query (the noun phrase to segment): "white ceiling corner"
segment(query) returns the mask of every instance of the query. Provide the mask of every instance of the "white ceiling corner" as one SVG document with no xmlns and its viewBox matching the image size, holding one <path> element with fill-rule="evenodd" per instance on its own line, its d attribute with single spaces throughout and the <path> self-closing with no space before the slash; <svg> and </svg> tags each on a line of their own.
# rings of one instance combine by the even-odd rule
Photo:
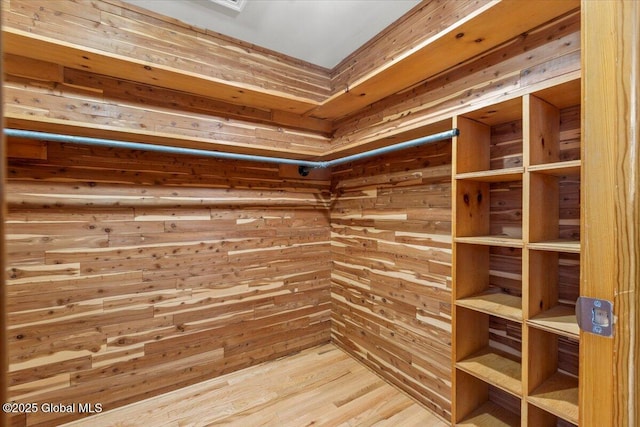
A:
<svg viewBox="0 0 640 427">
<path fill-rule="evenodd" d="M 415 6 L 421 0 L 126 0 L 127 2 L 182 21 L 188 24 L 220 33 L 330 69 Z M 231 8 L 225 6 L 221 3 L 232 3 Z M 243 6 L 238 10 L 235 6 Z"/>
</svg>

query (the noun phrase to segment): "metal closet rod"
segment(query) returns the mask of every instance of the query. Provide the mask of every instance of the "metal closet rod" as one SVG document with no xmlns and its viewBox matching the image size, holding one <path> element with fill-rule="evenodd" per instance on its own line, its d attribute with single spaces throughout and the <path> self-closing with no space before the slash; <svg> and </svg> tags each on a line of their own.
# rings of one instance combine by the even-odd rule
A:
<svg viewBox="0 0 640 427">
<path fill-rule="evenodd" d="M 349 162 L 419 146 L 451 138 L 460 134 L 457 128 L 415 139 L 327 161 L 317 161 L 303 160 L 215 151 L 132 142 L 80 136 L 66 135 L 17 129 L 5 128 L 3 133 L 10 137 L 69 143 L 138 150 L 143 150 L 171 154 L 189 155 L 234 160 L 240 160 L 294 165 L 299 167 L 299 173 L 304 176 L 308 174 L 310 169 L 324 169 Z"/>
</svg>

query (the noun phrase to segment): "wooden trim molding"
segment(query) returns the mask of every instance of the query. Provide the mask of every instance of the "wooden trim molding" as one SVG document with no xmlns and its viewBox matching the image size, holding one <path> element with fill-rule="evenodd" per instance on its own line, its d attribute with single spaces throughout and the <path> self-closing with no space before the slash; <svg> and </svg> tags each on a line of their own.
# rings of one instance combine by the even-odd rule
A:
<svg viewBox="0 0 640 427">
<path fill-rule="evenodd" d="M 3 272 L 0 276 L 0 376 L 0 403 L 7 402 L 7 383 L 8 361 L 7 347 L 6 310 L 5 267 L 6 254 L 4 225 L 5 221 L 5 197 L 4 197 L 6 178 L 6 145 L 3 133 L 0 137 L 0 272 Z M 7 418 L 5 413 L 0 411 L 0 425 L 7 425 Z M 0 124 L 4 124 L 3 113 L 3 109 L 0 108 Z M 2 36 L 0 33 L 0 55 L 2 52 Z M 0 61 L 0 74 L 3 75 L 2 71 L 3 65 Z M 3 91 L 0 86 L 0 99 L 2 99 Z"/>
<path fill-rule="evenodd" d="M 583 333 L 581 339 L 580 386 L 580 424 L 590 426 L 631 426 L 640 423 L 638 404 L 640 397 L 638 375 L 638 360 L 639 348 L 638 331 L 640 327 L 638 286 L 640 279 L 640 151 L 638 124 L 640 120 L 640 41 L 640 3 L 631 0 L 601 1 L 582 0 L 583 121 L 583 159 L 582 180 L 583 230 L 582 291 L 587 296 L 612 300 L 617 319 L 614 338 L 610 339 Z"/>
</svg>

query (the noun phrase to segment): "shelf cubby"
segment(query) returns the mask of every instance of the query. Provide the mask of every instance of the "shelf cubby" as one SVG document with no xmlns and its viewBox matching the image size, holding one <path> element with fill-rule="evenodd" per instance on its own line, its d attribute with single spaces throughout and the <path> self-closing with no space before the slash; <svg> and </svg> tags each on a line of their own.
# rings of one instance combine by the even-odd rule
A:
<svg viewBox="0 0 640 427">
<path fill-rule="evenodd" d="M 454 242 L 460 243 L 476 245 L 493 246 L 511 248 L 523 248 L 524 244 L 520 238 L 511 237 L 502 235 L 481 235 L 477 236 L 456 237 Z"/>
<path fill-rule="evenodd" d="M 528 331 L 529 337 L 529 354 L 527 359 L 529 376 L 528 381 L 528 391 L 527 402 L 555 416 L 574 424 L 578 424 L 578 374 L 579 342 L 574 339 L 565 337 L 535 328 L 529 327 Z"/>
<path fill-rule="evenodd" d="M 563 173 L 561 169 L 574 167 L 580 162 L 580 146 L 581 130 L 580 115 L 581 92 L 579 79 L 558 86 L 533 93 L 524 97 L 523 105 L 525 118 L 523 126 L 526 140 L 525 163 L 529 171 L 542 171 L 547 170 L 553 173 Z"/>
<path fill-rule="evenodd" d="M 455 291 L 456 305 L 513 321 L 522 323 L 522 250 L 514 248 L 504 248 L 485 245 L 456 243 L 456 269 L 455 273 L 457 286 Z"/>
<path fill-rule="evenodd" d="M 550 332 L 576 339 L 579 339 L 579 328 L 576 321 L 575 308 L 567 305 L 556 305 L 549 309 L 544 311 L 528 320 L 528 324 L 533 327 Z"/>
<path fill-rule="evenodd" d="M 497 170 L 508 171 L 505 173 L 513 173 L 515 168 L 523 168 L 522 123 L 522 98 L 515 98 L 510 100 L 489 106 L 455 118 L 454 124 L 460 131 L 460 135 L 456 139 L 454 146 L 454 154 L 456 158 L 455 174 L 464 174 L 474 172 L 484 172 Z"/>
<path fill-rule="evenodd" d="M 518 397 L 522 397 L 521 364 L 521 337 L 522 325 L 518 323 L 460 306 L 455 307 L 457 319 L 465 325 L 465 332 L 458 335 L 456 343 L 456 369 L 464 372 L 512 395 Z"/>
<path fill-rule="evenodd" d="M 528 201 L 527 201 L 529 225 L 528 247 L 532 249 L 552 250 L 579 253 L 580 249 L 580 175 L 562 175 L 558 176 L 533 172 L 528 175 Z"/>
<path fill-rule="evenodd" d="M 494 348 L 486 347 L 457 363 L 458 369 L 466 372 L 490 384 L 498 385 L 497 387 L 513 395 L 518 396 L 521 394 L 521 366 L 520 362 L 510 357 L 509 354 Z"/>
<path fill-rule="evenodd" d="M 574 339 L 579 339 L 579 329 L 576 321 L 575 310 L 575 302 L 579 295 L 579 284 L 580 259 L 579 254 L 549 251 L 530 250 L 528 254 L 529 260 L 528 312 L 529 316 L 527 322 L 530 326 Z"/>
<path fill-rule="evenodd" d="M 581 167 L 581 160 L 570 160 L 568 161 L 564 161 L 552 163 L 536 165 L 532 165 L 527 168 L 527 172 L 533 172 L 542 174 L 555 176 L 572 175 L 580 175 Z"/>
<path fill-rule="evenodd" d="M 454 169 L 455 177 L 454 188 L 456 229 L 454 235 L 458 242 L 473 244 L 513 247 L 522 247 L 522 214 L 523 208 L 522 177 L 524 172 L 522 142 L 522 100 L 518 98 L 454 119 L 454 125 L 460 128 L 460 135 L 454 139 L 454 150 L 456 158 Z"/>
<path fill-rule="evenodd" d="M 571 240 L 567 239 L 558 239 L 556 240 L 548 240 L 539 242 L 529 243 L 527 244 L 527 248 L 533 250 L 562 252 L 579 254 L 581 250 L 580 241 Z"/>
<path fill-rule="evenodd" d="M 521 241 L 523 233 L 522 228 L 523 204 L 522 181 L 518 180 L 499 182 L 487 182 L 463 179 L 455 182 L 456 209 L 455 214 L 457 220 L 456 231 L 456 238 L 477 237 L 483 238 L 490 244 L 516 246 L 522 247 Z"/>
<path fill-rule="evenodd" d="M 562 419 L 550 413 L 531 404 L 527 404 L 527 425 L 531 426 L 540 427 L 573 427 L 578 425 Z"/>
<path fill-rule="evenodd" d="M 485 382 L 461 370 L 456 370 L 456 381 L 459 385 L 458 389 L 461 393 L 457 397 L 459 403 L 457 409 L 458 418 L 453 425 L 464 427 L 470 426 L 485 427 L 519 427 L 521 417 L 520 410 L 521 400 L 492 386 Z"/>
</svg>

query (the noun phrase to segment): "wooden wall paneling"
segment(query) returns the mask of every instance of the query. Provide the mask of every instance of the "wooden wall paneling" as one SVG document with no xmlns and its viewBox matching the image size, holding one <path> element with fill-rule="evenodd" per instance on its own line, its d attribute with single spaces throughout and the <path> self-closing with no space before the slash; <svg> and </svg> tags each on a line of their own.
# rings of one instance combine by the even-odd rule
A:
<svg viewBox="0 0 640 427">
<path fill-rule="evenodd" d="M 126 78 L 136 74 L 136 80 L 142 83 L 158 85 L 180 91 L 199 93 L 229 102 L 245 103 L 248 105 L 263 108 L 288 110 L 297 114 L 303 114 L 318 105 L 317 101 L 306 97 L 286 93 L 286 86 L 279 87 L 285 91 L 272 93 L 265 92 L 259 85 L 242 83 L 230 82 L 221 77 L 202 74 L 203 68 L 191 73 L 191 76 L 183 70 L 167 65 L 120 54 L 109 52 L 83 45 L 84 39 L 73 43 L 58 40 L 57 35 L 65 33 L 63 29 L 54 29 L 54 36 L 44 36 L 25 30 L 5 28 L 6 51 L 15 54 L 24 53 L 25 47 L 31 58 L 50 62 L 54 61 L 72 68 L 89 68 L 94 72 Z M 206 70 L 213 69 L 207 66 Z"/>
<path fill-rule="evenodd" d="M 522 33 L 578 8 L 578 0 L 554 1 L 548 8 L 539 8 L 530 3 L 531 11 L 521 3 L 509 1 L 481 4 L 471 13 L 467 12 L 464 19 L 460 19 L 445 29 L 421 42 L 411 46 L 411 49 L 389 59 L 385 64 L 359 80 L 349 82 L 344 89 L 329 98 L 309 113 L 315 117 L 322 118 L 340 118 L 350 113 L 419 83 L 470 58 L 481 54 L 518 36 Z M 496 22 L 503 22 L 508 19 L 512 25 L 495 27 L 490 24 Z M 429 58 L 439 58 L 434 61 Z"/>
<path fill-rule="evenodd" d="M 626 426 L 638 424 L 640 417 L 639 405 L 640 385 L 637 359 L 640 352 L 638 333 L 640 326 L 638 287 L 640 276 L 638 257 L 640 203 L 638 197 L 640 161 L 639 157 L 637 124 L 640 120 L 638 84 L 640 40 L 637 35 L 640 24 L 640 3 L 628 1 L 598 2 L 582 1 L 583 96 L 586 102 L 582 104 L 583 126 L 582 166 L 583 233 L 582 237 L 581 292 L 586 296 L 612 300 L 617 320 L 613 340 L 581 332 L 580 349 L 580 422 L 586 425 Z"/>
<path fill-rule="evenodd" d="M 263 107 L 281 106 L 283 111 L 303 113 L 329 93 L 329 82 L 327 70 L 218 35 L 178 23 L 124 3 L 102 2 L 74 7 L 72 3 L 58 2 L 46 2 L 41 4 L 11 0 L 4 15 L 7 52 L 21 54 L 20 47 L 35 42 L 29 52 L 30 57 L 45 60 L 55 58 L 65 65 L 80 69 L 88 67 L 97 73 L 124 77 L 135 75 L 138 81 L 196 93 L 207 93 L 234 103 Z M 157 52 L 172 52 L 179 60 L 170 60 Z M 83 30 L 74 32 L 67 31 L 65 23 Z M 217 63 L 218 67 L 206 67 L 205 63 Z M 241 57 L 237 55 L 238 49 L 245 54 Z M 38 18 L 35 22 L 31 18 L 35 13 Z"/>
<path fill-rule="evenodd" d="M 69 85 L 100 90 L 104 97 L 114 100 L 127 101 L 134 99 L 140 104 L 153 105 L 168 108 L 174 108 L 179 105 L 183 111 L 200 112 L 207 114 L 213 114 L 227 118 L 233 118 L 249 120 L 254 122 L 273 123 L 293 128 L 298 128 L 327 134 L 331 132 L 331 126 L 328 122 L 298 115 L 284 111 L 252 107 L 224 102 L 196 94 L 190 94 L 160 87 L 137 83 L 102 75 L 97 75 L 84 70 L 78 70 L 64 67 L 62 77 L 59 81 Z M 38 67 L 56 65 L 47 62 L 31 60 L 33 62 L 38 62 Z M 12 74 L 19 76 L 26 73 L 16 66 Z M 27 60 L 28 58 L 18 57 L 10 55 L 18 60 Z"/>
<path fill-rule="evenodd" d="M 307 157 L 321 154 L 328 145 L 328 138 L 316 132 L 326 132 L 326 126 L 301 119 L 274 123 L 268 110 L 263 119 L 250 111 L 240 114 L 228 114 L 230 109 L 195 95 L 188 95 L 148 86 L 145 92 L 130 88 L 131 82 L 117 85 L 118 91 L 106 89 L 101 83 L 109 78 L 103 77 L 98 83 L 81 81 L 76 84 L 36 81 L 8 75 L 5 81 L 7 120 L 7 126 L 48 132 L 77 134 L 87 136 L 106 137 L 108 132 L 114 133 L 113 139 L 181 146 L 185 147 L 293 157 Z M 155 90 L 160 93 L 161 97 L 155 99 L 145 94 Z M 314 132 L 298 130 L 308 125 Z"/>
<path fill-rule="evenodd" d="M 411 395 L 445 419 L 450 417 L 450 327 L 450 283 L 451 267 L 450 166 L 451 146 L 448 142 L 419 148 L 373 160 L 341 166 L 334 170 L 332 211 L 332 338 L 338 345 Z"/>
<path fill-rule="evenodd" d="M 47 151 L 46 142 L 42 141 L 24 139 L 19 142 L 8 145 L 7 150 L 7 158 L 19 158 L 37 160 L 46 160 L 47 156 Z"/>
<path fill-rule="evenodd" d="M 365 146 L 381 138 L 388 138 L 409 133 L 430 123 L 436 123 L 446 118 L 476 110 L 485 105 L 492 105 L 507 99 L 515 99 L 538 86 L 549 87 L 563 80 L 574 80 L 579 77 L 580 63 L 580 13 L 575 12 L 523 35 L 477 58 L 472 59 L 448 71 L 372 105 L 358 113 L 336 122 L 336 131 L 332 149 L 336 154 L 357 144 Z"/>
<path fill-rule="evenodd" d="M 10 398 L 22 401 L 103 403 L 105 410 L 139 400 L 330 340 L 330 205 L 328 180 L 307 181 L 300 177 L 281 178 L 278 166 L 161 155 L 152 153 L 48 143 L 46 160 L 12 159 L 8 187 L 13 195 L 6 224 L 9 247 L 7 264 L 10 365 Z M 56 424 L 83 416 L 83 414 L 32 414 L 11 419 L 17 425 Z"/>
<path fill-rule="evenodd" d="M 338 167 L 333 174 L 333 198 L 328 198 L 329 182 L 325 176 L 306 180 L 275 166 L 163 157 L 156 154 L 48 143 L 46 159 L 14 159 L 9 170 L 11 266 L 13 345 L 19 352 L 12 369 L 13 393 L 35 399 L 101 399 L 95 385 L 104 382 L 113 389 L 105 398 L 113 407 L 322 342 L 331 336 L 340 346 L 448 420 L 451 389 L 451 147 L 445 142 L 380 159 Z M 290 113 L 258 108 L 242 110 L 230 103 L 95 75 L 48 64 L 39 72 L 25 72 L 32 60 L 12 56 L 7 88 L 22 102 L 8 104 L 14 125 L 104 136 L 105 129 L 137 140 L 213 146 L 212 140 L 248 146 L 237 149 L 305 156 L 327 154 L 328 138 L 297 129 L 327 130 L 325 123 Z M 562 81 L 573 81 L 579 73 L 579 13 L 574 13 L 523 35 L 496 49 L 336 123 L 335 154 L 451 126 L 451 116 L 500 100 L 511 98 Z M 108 16 L 107 31 L 119 41 L 133 37 L 122 25 L 151 24 L 145 36 L 152 46 L 165 32 L 160 21 L 116 0 L 88 5 L 95 19 Z M 503 120 L 494 129 L 493 167 L 522 164 L 522 152 L 516 153 L 518 124 Z M 574 102 L 561 112 L 562 155 L 572 156 L 580 149 L 575 129 L 580 120 Z M 519 280 L 508 248 L 491 252 L 491 261 L 503 265 L 491 277 L 507 288 Z M 505 189 L 489 184 L 502 209 L 493 210 L 505 227 L 510 227 L 519 210 Z M 51 348 L 58 326 L 76 327 L 75 335 Z M 52 292 L 32 298 L 27 283 L 37 284 L 36 290 L 53 286 L 63 298 L 54 301 Z M 30 335 L 43 332 L 47 342 L 29 353 Z M 138 126 L 152 116 L 153 131 L 162 131 L 158 140 Z M 508 347 L 515 342 L 508 327 L 495 341 Z M 30 25 L 28 14 L 13 13 L 12 26 Z M 109 324 L 118 311 L 130 315 L 125 325 Z M 574 205 L 560 201 L 569 221 L 576 221 Z M 39 27 L 44 31 L 61 31 L 57 23 L 45 20 Z M 488 388 L 485 400 L 509 401 Z M 61 12 L 75 22 L 80 11 L 67 8 Z M 185 29 L 177 44 L 190 40 L 195 29 Z M 206 118 L 208 110 L 232 120 Z M 111 125 L 88 125 L 93 118 Z M 28 101 L 35 96 L 47 106 Z M 13 420 L 34 423 L 37 418 Z"/>
<path fill-rule="evenodd" d="M 478 4 L 468 1 L 452 4 L 448 2 L 435 1 L 422 3 L 400 18 L 343 60 L 331 71 L 332 83 L 335 91 L 348 87 L 349 83 L 357 80 L 397 57 L 402 56 L 407 49 L 416 45 L 443 30 L 454 23 L 458 16 L 464 16 L 478 8 L 483 6 L 487 3 L 482 1 Z M 412 31 L 416 27 L 420 27 L 422 31 Z"/>
<path fill-rule="evenodd" d="M 318 117 L 339 117 L 421 81 L 425 78 L 506 41 L 531 28 L 522 25 L 535 26 L 577 7 L 577 0 L 557 1 L 553 7 L 529 12 L 511 2 L 481 4 L 463 3 L 461 7 L 476 7 L 467 19 L 457 20 L 458 15 L 450 11 L 444 11 L 453 15 L 455 22 L 437 34 L 412 44 L 410 50 L 394 55 L 362 78 L 349 82 L 347 91 L 342 84 L 336 95 L 330 96 L 328 71 L 218 36 L 142 13 L 136 8 L 118 3 L 98 3 L 71 10 L 68 3 L 48 3 L 39 8 L 37 4 L 13 0 L 8 3 L 5 33 L 7 52 L 17 54 L 26 49 L 30 57 L 43 60 L 55 59 L 63 65 L 75 68 L 89 67 L 93 72 L 123 77 L 134 75 L 138 81 L 190 92 L 200 92 L 230 102 L 303 114 L 317 106 L 313 114 Z M 526 20 L 514 19 L 498 33 L 483 34 L 484 22 L 515 14 L 526 16 Z M 439 50 L 448 52 L 426 69 L 422 57 Z M 160 52 L 171 52 L 181 61 L 168 61 Z M 451 43 L 461 45 L 456 58 L 448 48 Z M 64 31 L 67 24 L 72 23 L 83 32 Z M 202 63 L 217 63 L 217 67 L 204 67 Z M 240 61 L 237 53 L 239 48 L 244 52 Z M 202 58 L 203 52 L 209 53 L 210 58 Z M 38 20 L 28 19 L 35 14 Z"/>
</svg>

